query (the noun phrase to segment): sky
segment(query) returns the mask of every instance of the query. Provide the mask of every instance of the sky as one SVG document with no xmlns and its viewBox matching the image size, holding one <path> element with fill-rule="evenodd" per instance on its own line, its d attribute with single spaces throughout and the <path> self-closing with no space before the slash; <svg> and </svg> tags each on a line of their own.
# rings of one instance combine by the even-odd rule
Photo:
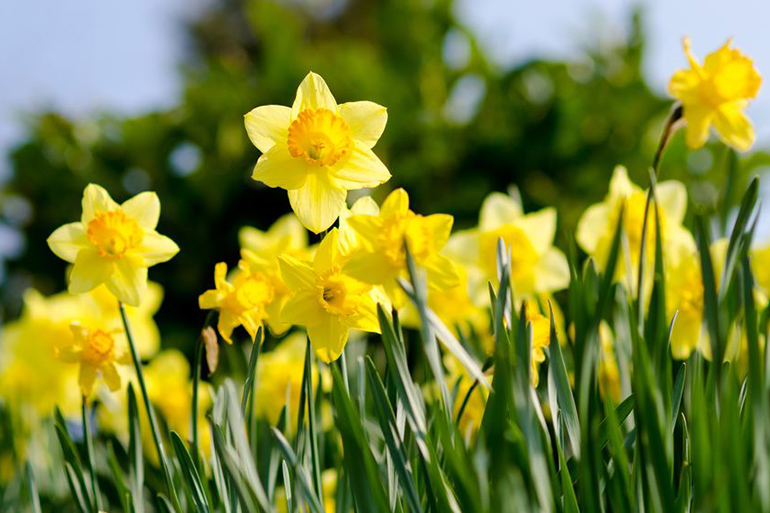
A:
<svg viewBox="0 0 770 513">
<path fill-rule="evenodd" d="M 83 116 L 103 110 L 129 115 L 173 105 L 180 89 L 179 65 L 185 54 L 184 23 L 198 14 L 211 0 L 69 0 L 62 2 L 47 0 L 0 1 L 0 135 L 0 180 L 8 171 L 7 150 L 23 137 L 25 117 L 39 109 L 56 109 L 70 115 Z M 531 58 L 578 59 L 584 46 L 609 41 L 628 33 L 631 9 L 640 4 L 644 9 L 648 48 L 644 61 L 645 72 L 653 88 L 664 94 L 668 78 L 677 68 L 686 65 L 680 42 L 683 35 L 690 35 L 696 55 L 702 56 L 734 37 L 735 44 L 753 57 L 760 72 L 770 69 L 770 47 L 767 43 L 767 21 L 770 17 L 770 3 L 757 0 L 731 0 L 727 9 L 725 0 L 548 0 L 537 2 L 518 0 L 458 0 L 457 13 L 476 33 L 479 39 L 501 66 L 511 66 Z M 761 93 L 747 111 L 756 125 L 759 143 L 770 144 L 770 93 Z M 770 186 L 764 196 L 770 197 Z"/>
</svg>

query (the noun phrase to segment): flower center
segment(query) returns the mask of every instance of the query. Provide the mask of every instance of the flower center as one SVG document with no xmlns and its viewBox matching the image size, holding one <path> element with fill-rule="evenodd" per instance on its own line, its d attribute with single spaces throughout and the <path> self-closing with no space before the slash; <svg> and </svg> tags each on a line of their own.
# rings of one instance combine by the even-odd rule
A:
<svg viewBox="0 0 770 513">
<path fill-rule="evenodd" d="M 322 108 L 318 109 L 307 109 L 301 112 L 288 128 L 288 146 L 290 154 L 294 157 L 302 157 L 310 164 L 320 166 L 331 166 L 350 153 L 352 143 L 349 128 L 343 119 L 327 109 Z"/>
<path fill-rule="evenodd" d="M 86 231 L 88 239 L 97 249 L 100 257 L 111 259 L 121 259 L 127 251 L 139 245 L 143 238 L 143 233 L 136 220 L 127 216 L 120 210 L 98 212 L 88 224 Z"/>
<path fill-rule="evenodd" d="M 319 300 L 322 306 L 328 313 L 342 317 L 347 317 L 356 313 L 360 302 L 360 296 L 366 288 L 351 278 L 338 274 L 332 274 L 321 280 L 318 285 L 319 293 Z"/>
<path fill-rule="evenodd" d="M 86 347 L 84 348 L 83 359 L 92 365 L 97 366 L 105 362 L 110 360 L 114 346 L 114 339 L 110 334 L 101 330 L 95 330 L 88 335 Z"/>
<path fill-rule="evenodd" d="M 238 283 L 234 290 L 229 294 L 226 300 L 226 308 L 236 312 L 243 312 L 263 307 L 273 299 L 273 290 L 266 278 L 260 274 L 250 275 L 243 283 Z"/>
</svg>

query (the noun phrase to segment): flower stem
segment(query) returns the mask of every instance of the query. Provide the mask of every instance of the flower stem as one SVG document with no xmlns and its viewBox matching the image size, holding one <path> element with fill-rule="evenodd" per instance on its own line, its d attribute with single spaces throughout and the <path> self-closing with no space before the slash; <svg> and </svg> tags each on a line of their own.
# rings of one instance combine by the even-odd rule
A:
<svg viewBox="0 0 770 513">
<path fill-rule="evenodd" d="M 192 406 L 191 411 L 191 431 L 193 458 L 195 464 L 200 472 L 200 455 L 199 448 L 198 425 L 199 385 L 202 363 L 204 343 L 203 333 L 210 325 L 214 315 L 214 310 L 211 310 L 204 321 L 204 325 L 201 332 L 201 336 L 198 339 L 195 351 L 195 356 L 193 374 Z"/>
<path fill-rule="evenodd" d="M 173 504 L 177 511 L 182 511 L 182 509 L 173 483 L 169 465 L 167 459 L 154 410 L 151 404 L 143 374 L 142 365 L 134 341 L 123 303 L 119 301 L 119 307 L 121 316 L 136 372 L 149 420 L 154 442 L 157 450 L 170 496 Z"/>
<path fill-rule="evenodd" d="M 318 444 L 315 414 L 315 407 L 313 393 L 313 382 L 312 375 L 313 355 L 310 340 L 308 337 L 306 347 L 305 368 L 304 372 L 305 374 L 306 396 L 308 407 L 309 433 L 313 475 L 316 492 L 322 503 L 323 501 L 323 496 Z"/>
<path fill-rule="evenodd" d="M 94 508 L 98 511 L 102 510 L 101 498 L 95 466 L 95 461 L 93 444 L 92 440 L 86 396 L 82 396 L 82 420 L 86 452 L 92 484 L 92 492 L 94 500 Z"/>
<path fill-rule="evenodd" d="M 674 128 L 677 121 L 681 120 L 683 113 L 683 108 L 680 103 L 676 103 L 673 108 L 667 119 L 655 154 L 653 160 L 652 167 L 655 175 L 657 176 L 660 162 L 664 149 L 665 149 L 670 138 L 673 134 L 675 130 Z"/>
</svg>

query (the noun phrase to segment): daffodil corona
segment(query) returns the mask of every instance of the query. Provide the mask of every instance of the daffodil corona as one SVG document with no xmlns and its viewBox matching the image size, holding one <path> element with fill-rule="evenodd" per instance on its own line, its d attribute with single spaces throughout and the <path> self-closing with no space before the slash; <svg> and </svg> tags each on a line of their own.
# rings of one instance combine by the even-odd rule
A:
<svg viewBox="0 0 770 513">
<path fill-rule="evenodd" d="M 326 363 L 337 359 L 346 345 L 350 329 L 380 333 L 376 310 L 377 293 L 371 285 L 354 278 L 343 271 L 338 232 L 336 228 L 329 232 L 320 245 L 312 263 L 299 260 L 288 255 L 280 258 L 282 276 L 293 293 L 281 312 L 283 322 L 305 327 L 316 355 Z"/>
<path fill-rule="evenodd" d="M 749 119 L 743 112 L 748 102 L 756 96 L 762 81 L 750 58 L 731 46 L 732 42 L 728 40 L 722 47 L 708 55 L 702 66 L 692 53 L 689 38 L 684 38 L 683 44 L 690 68 L 678 70 L 672 77 L 669 86 L 669 92 L 681 102 L 686 123 L 686 142 L 690 148 L 699 148 L 707 141 L 712 124 L 724 141 L 739 150 L 749 150 L 755 139 L 755 132 Z"/>
<path fill-rule="evenodd" d="M 274 105 L 256 107 L 245 116 L 245 126 L 251 141 L 262 153 L 254 169 L 253 178 L 271 187 L 279 187 L 287 190 L 291 206 L 304 226 L 317 234 L 329 228 L 338 217 L 345 205 L 347 191 L 376 186 L 390 179 L 390 173 L 372 150 L 384 130 L 387 120 L 387 112 L 384 107 L 368 101 L 358 101 L 338 105 L 324 80 L 316 73 L 309 73 L 299 86 L 292 108 Z"/>
<path fill-rule="evenodd" d="M 48 239 L 49 246 L 56 255 L 73 264 L 69 277 L 69 291 L 74 294 L 88 292 L 103 283 L 122 302 L 131 306 L 139 306 L 147 288 L 147 269 L 155 264 L 168 261 L 180 250 L 173 241 L 155 231 L 160 216 L 160 203 L 156 194 L 152 192 L 144 192 L 118 205 L 102 187 L 90 183 L 84 190 L 81 221 L 67 224 L 56 230 Z"/>
<path fill-rule="evenodd" d="M 71 327 L 75 339 L 71 345 L 61 348 L 58 352 L 58 358 L 67 363 L 80 363 L 79 384 L 83 396 L 87 397 L 91 395 L 96 378 L 101 375 L 111 391 L 117 391 L 120 387 L 121 380 L 115 364 L 130 364 L 130 355 L 126 349 L 117 345 L 115 336 L 117 332 L 87 327 L 79 323 L 73 323 Z"/>
</svg>

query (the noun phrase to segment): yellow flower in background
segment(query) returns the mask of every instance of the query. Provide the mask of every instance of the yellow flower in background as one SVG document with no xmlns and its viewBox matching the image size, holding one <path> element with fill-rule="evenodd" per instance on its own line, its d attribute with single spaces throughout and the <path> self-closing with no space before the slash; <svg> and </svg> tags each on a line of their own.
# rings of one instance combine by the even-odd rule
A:
<svg viewBox="0 0 770 513">
<path fill-rule="evenodd" d="M 316 234 L 329 228 L 337 218 L 345 205 L 347 191 L 377 186 L 387 181 L 392 176 L 372 150 L 384 130 L 387 120 L 387 108 L 368 101 L 358 101 L 338 105 L 324 80 L 311 71 L 300 84 L 292 108 L 274 105 L 257 107 L 245 115 L 245 126 L 251 141 L 262 153 L 254 169 L 252 178 L 272 187 L 287 189 L 291 206 L 304 226 Z"/>
<path fill-rule="evenodd" d="M 144 192 L 118 205 L 101 186 L 90 184 L 84 190 L 81 221 L 67 224 L 54 231 L 48 239 L 49 248 L 58 256 L 73 265 L 68 278 L 70 293 L 82 293 L 90 291 L 103 283 L 121 302 L 138 307 L 147 288 L 147 268 L 168 261 L 180 250 L 173 241 L 155 231 L 160 216 L 160 203 L 156 194 L 152 192 Z"/>
<path fill-rule="evenodd" d="M 291 292 L 282 279 L 278 259 L 280 255 L 287 254 L 300 259 L 308 257 L 308 239 L 307 232 L 294 214 L 287 214 L 278 219 L 268 230 L 264 232 L 252 227 L 243 227 L 239 232 L 239 239 L 241 247 L 241 257 L 251 272 L 260 272 L 266 276 L 273 289 L 273 298 L 266 306 L 267 322 L 273 334 L 277 336 L 283 334 L 289 329 L 290 325 L 280 322 L 280 312 Z"/>
<path fill-rule="evenodd" d="M 71 326 L 74 337 L 73 344 L 58 349 L 57 356 L 60 360 L 69 363 L 79 363 L 79 373 L 78 382 L 83 396 L 87 397 L 91 395 L 97 377 L 101 376 L 112 392 L 118 390 L 121 385 L 121 379 L 115 364 L 127 364 L 131 362 L 130 355 L 125 347 L 119 347 L 116 343 L 115 332 L 96 328 L 89 328 L 75 321 Z"/>
<path fill-rule="evenodd" d="M 530 359 L 530 382 L 533 387 L 537 388 L 539 381 L 539 369 L 540 365 L 545 359 L 545 355 L 544 351 L 548 346 L 550 342 L 550 319 L 541 313 L 537 308 L 536 302 L 528 301 L 526 311 L 526 321 L 532 324 L 532 345 Z"/>
<path fill-rule="evenodd" d="M 380 333 L 376 311 L 377 293 L 371 285 L 358 280 L 343 272 L 337 228 L 329 232 L 320 245 L 312 263 L 299 260 L 290 256 L 281 256 L 280 261 L 282 275 L 293 294 L 281 312 L 282 321 L 306 328 L 316 355 L 323 361 L 328 363 L 338 358 L 347 342 L 350 329 Z"/>
<path fill-rule="evenodd" d="M 599 326 L 599 335 L 601 350 L 599 356 L 599 361 L 597 378 L 601 395 L 610 399 L 616 403 L 620 402 L 622 391 L 619 368 L 614 348 L 614 338 L 611 330 L 608 324 L 603 320 Z"/>
<path fill-rule="evenodd" d="M 350 217 L 360 215 L 370 215 L 375 216 L 379 214 L 380 208 L 371 196 L 365 196 L 360 198 L 349 208 L 344 208 L 340 215 L 339 230 L 339 240 L 341 257 L 346 260 L 363 247 L 363 242 L 349 222 Z"/>
<path fill-rule="evenodd" d="M 702 281 L 700 258 L 695 242 L 691 235 L 687 233 L 667 245 L 665 253 L 666 257 L 665 276 L 667 319 L 671 319 L 677 314 L 671 333 L 670 343 L 672 356 L 676 359 L 687 359 L 694 349 L 707 345 L 708 341 L 703 321 L 704 291 Z"/>
<path fill-rule="evenodd" d="M 354 252 L 345 266 L 346 272 L 364 282 L 382 286 L 395 306 L 399 308 L 405 304 L 405 297 L 396 280 L 400 276 L 408 276 L 404 243 L 408 245 L 416 265 L 427 272 L 428 286 L 435 290 L 448 290 L 460 284 L 458 271 L 454 263 L 440 252 L 449 238 L 454 218 L 445 214 L 435 214 L 427 216 L 416 214 L 409 209 L 409 197 L 404 189 L 397 189 L 388 196 L 377 214 L 361 214 L 349 216 L 346 221 L 354 231 L 361 248 Z"/>
<path fill-rule="evenodd" d="M 267 317 L 266 307 L 273 299 L 274 294 L 272 285 L 268 277 L 258 271 L 251 271 L 245 262 L 241 261 L 232 281 L 227 281 L 227 265 L 219 262 L 215 267 L 215 289 L 209 290 L 199 296 L 199 308 L 204 309 L 218 309 L 219 313 L 218 326 L 219 333 L 228 343 L 232 343 L 231 335 L 234 329 L 239 326 L 243 326 L 254 342 L 258 331 Z"/>
<path fill-rule="evenodd" d="M 466 437 L 475 435 L 481 424 L 485 410 L 489 392 L 484 386 L 477 386 L 471 391 L 475 380 L 468 373 L 464 366 L 451 354 L 445 354 L 444 359 L 444 364 L 447 370 L 446 382 L 450 390 L 454 392 L 453 419 L 458 416 L 467 396 L 467 401 L 459 421 L 459 429 L 461 434 Z"/>
<path fill-rule="evenodd" d="M 532 298 L 541 293 L 552 292 L 566 288 L 569 282 L 569 268 L 565 255 L 553 246 L 557 222 L 555 209 L 549 208 L 525 215 L 517 201 L 503 193 L 492 193 L 485 200 L 481 208 L 479 225 L 475 229 L 458 232 L 450 238 L 447 253 L 469 270 L 473 301 L 480 307 L 488 307 L 488 297 L 487 282 L 497 284 L 497 247 L 500 237 L 510 250 L 511 282 L 516 299 Z"/>
<path fill-rule="evenodd" d="M 336 495 L 338 480 L 337 471 L 333 468 L 325 469 L 321 474 L 321 484 L 323 495 L 323 505 L 324 511 L 330 513 L 336 511 Z M 276 504 L 276 508 L 279 513 L 288 513 L 288 506 L 286 500 L 286 494 L 284 488 L 279 486 L 275 489 Z"/>
<path fill-rule="evenodd" d="M 576 239 L 581 248 L 594 259 L 599 270 L 604 273 L 621 209 L 623 210 L 623 239 L 615 275 L 616 280 L 627 279 L 626 285 L 632 290 L 636 288 L 647 192 L 631 182 L 624 167 L 618 165 L 613 172 L 608 194 L 602 202 L 590 206 L 583 214 L 578 222 Z M 689 235 L 682 224 L 687 207 L 687 193 L 685 187 L 681 182 L 670 180 L 657 183 L 656 193 L 661 226 L 661 239 L 665 249 L 672 240 Z M 651 203 L 646 242 L 647 260 L 651 270 L 654 263 L 655 239 L 656 226 L 653 205 Z"/>
<path fill-rule="evenodd" d="M 290 416 L 291 425 L 296 428 L 296 423 L 300 399 L 304 367 L 306 336 L 304 332 L 294 332 L 281 341 L 272 351 L 265 352 L 260 355 L 257 366 L 256 377 L 255 403 L 257 416 L 265 419 L 273 426 L 277 424 L 282 409 L 288 404 L 288 412 Z M 317 366 L 313 366 L 313 372 L 312 383 L 315 390 L 318 382 Z"/>
<path fill-rule="evenodd" d="M 749 150 L 755 139 L 755 132 L 749 119 L 743 112 L 749 101 L 756 96 L 761 84 L 761 78 L 754 66 L 752 60 L 737 49 L 731 47 L 732 41 L 728 40 L 722 47 L 708 55 L 702 66 L 692 54 L 689 37 L 683 39 L 683 48 L 691 68 L 678 70 L 672 77 L 669 86 L 669 93 L 679 100 L 683 107 L 683 115 L 686 122 L 686 141 L 688 146 L 693 149 L 701 147 L 707 141 L 712 124 L 726 143 L 740 150 Z"/>
<path fill-rule="evenodd" d="M 751 251 L 751 265 L 757 287 L 764 297 L 764 304 L 770 296 L 770 244 L 756 248 Z"/>
</svg>

